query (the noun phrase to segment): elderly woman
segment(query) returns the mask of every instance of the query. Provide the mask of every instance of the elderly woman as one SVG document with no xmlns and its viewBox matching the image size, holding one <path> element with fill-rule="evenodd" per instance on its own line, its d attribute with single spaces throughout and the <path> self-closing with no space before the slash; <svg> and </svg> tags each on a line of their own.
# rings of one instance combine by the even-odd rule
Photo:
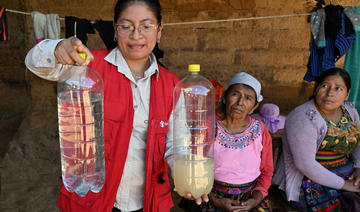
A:
<svg viewBox="0 0 360 212">
<path fill-rule="evenodd" d="M 172 102 L 173 91 L 178 79 L 174 74 L 159 65 L 152 51 L 160 40 L 163 26 L 161 16 L 161 7 L 158 0 L 118 0 L 115 6 L 113 24 L 115 33 L 114 38 L 117 42 L 117 47 L 111 50 L 89 50 L 78 39 L 73 37 L 63 40 L 45 40 L 34 47 L 28 54 L 25 61 L 27 67 L 35 74 L 48 80 L 59 81 L 67 75 L 68 66 L 76 63 L 89 66 L 98 71 L 104 81 L 104 128 L 105 150 L 105 182 L 102 190 L 98 193 L 89 192 L 85 197 L 80 197 L 73 192 L 68 192 L 62 184 L 58 205 L 62 211 L 110 212 L 127 211 L 138 211 L 151 212 L 155 211 L 168 212 L 173 205 L 171 197 L 171 189 L 168 177 L 168 164 L 172 164 L 173 107 Z M 86 53 L 87 57 L 84 61 L 78 54 L 80 52 Z M 203 201 L 199 197 L 198 201 L 199 205 Z M 162 123 L 167 123 L 162 127 L 158 127 Z M 209 200 L 205 194 L 204 201 Z M 190 199 L 191 194 L 187 194 Z"/>
<path fill-rule="evenodd" d="M 210 203 L 201 206 L 196 208 L 195 204 L 186 204 L 184 201 L 179 205 L 190 211 L 271 211 L 271 209 L 267 196 L 273 172 L 272 151 L 272 142 L 270 134 L 264 124 L 260 121 L 251 117 L 250 114 L 256 109 L 263 98 L 261 94 L 261 85 L 258 80 L 246 73 L 242 72 L 235 75 L 230 82 L 220 101 L 216 125 L 216 136 L 214 148 L 214 176 L 215 180 L 213 188 L 210 194 Z"/>
<path fill-rule="evenodd" d="M 345 209 L 342 200 L 347 201 L 345 197 L 352 197 L 351 202 L 357 201 L 356 195 L 351 195 L 351 192 L 359 192 L 360 156 L 360 148 L 358 144 L 360 137 L 359 116 L 353 104 L 349 103 L 345 103 L 349 95 L 351 85 L 351 81 L 348 73 L 344 70 L 339 68 L 335 68 L 323 72 L 321 76 L 317 78 L 312 99 L 292 111 L 289 115 L 286 121 L 283 137 L 283 154 L 280 158 L 274 178 L 274 182 L 280 186 L 278 187 L 286 192 L 287 198 L 294 207 L 301 211 L 350 211 Z"/>
</svg>

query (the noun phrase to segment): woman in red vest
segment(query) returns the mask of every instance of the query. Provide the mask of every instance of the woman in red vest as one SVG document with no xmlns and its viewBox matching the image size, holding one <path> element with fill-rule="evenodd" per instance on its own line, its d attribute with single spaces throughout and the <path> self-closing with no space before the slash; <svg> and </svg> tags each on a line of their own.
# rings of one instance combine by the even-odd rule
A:
<svg viewBox="0 0 360 212">
<path fill-rule="evenodd" d="M 75 193 L 68 192 L 62 183 L 58 206 L 62 211 L 85 212 L 114 212 L 121 211 L 168 212 L 173 205 L 168 175 L 168 164 L 172 164 L 172 136 L 173 90 L 178 78 L 169 71 L 159 65 L 152 51 L 160 39 L 163 26 L 161 19 L 161 7 L 158 0 L 118 0 L 114 12 L 114 24 L 115 33 L 114 38 L 117 42 L 117 47 L 112 50 L 88 50 L 79 39 L 73 37 L 63 40 L 44 40 L 33 48 L 28 54 L 25 60 L 26 66 L 35 74 L 45 79 L 59 81 L 65 76 L 66 65 L 72 65 L 76 63 L 89 66 L 98 71 L 103 78 L 104 86 L 104 109 L 105 181 L 102 190 L 98 193 L 89 192 L 85 197 L 80 197 Z M 87 57 L 84 61 L 78 54 L 80 52 L 86 53 Z M 208 196 L 196 200 L 200 204 L 202 200 L 208 201 Z"/>
</svg>

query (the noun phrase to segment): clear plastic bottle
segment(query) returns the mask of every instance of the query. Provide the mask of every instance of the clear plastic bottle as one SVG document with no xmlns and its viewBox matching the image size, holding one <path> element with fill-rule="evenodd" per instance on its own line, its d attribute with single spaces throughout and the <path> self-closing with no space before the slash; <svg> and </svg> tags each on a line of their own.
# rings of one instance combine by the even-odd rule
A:
<svg viewBox="0 0 360 212">
<path fill-rule="evenodd" d="M 101 76 L 94 70 L 87 66 L 79 66 L 75 65 L 70 67 L 67 73 L 69 73 L 66 80 L 58 83 L 58 113 L 59 135 L 61 154 L 61 160 L 62 180 L 67 190 L 71 192 L 75 192 L 82 197 L 86 195 L 90 190 L 96 193 L 100 191 L 103 185 L 105 176 L 104 151 L 103 120 L 103 84 Z"/>
<path fill-rule="evenodd" d="M 189 74 L 176 85 L 174 91 L 174 101 L 175 109 L 173 114 L 174 120 L 174 174 L 174 181 L 175 187 L 179 195 L 183 196 L 190 192 L 196 198 L 202 197 L 201 195 L 210 193 L 214 179 L 214 170 L 213 149 L 214 135 L 215 113 L 215 90 L 211 83 L 204 77 L 199 74 L 200 68 L 198 64 L 189 65 Z"/>
</svg>

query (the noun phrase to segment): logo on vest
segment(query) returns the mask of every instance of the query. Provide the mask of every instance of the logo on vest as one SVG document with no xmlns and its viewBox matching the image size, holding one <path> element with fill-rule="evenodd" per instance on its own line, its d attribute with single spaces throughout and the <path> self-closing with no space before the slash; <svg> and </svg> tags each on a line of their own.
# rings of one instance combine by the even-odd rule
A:
<svg viewBox="0 0 360 212">
<path fill-rule="evenodd" d="M 160 121 L 160 125 L 162 128 L 166 126 L 164 125 L 168 125 L 169 124 L 163 121 Z"/>
</svg>

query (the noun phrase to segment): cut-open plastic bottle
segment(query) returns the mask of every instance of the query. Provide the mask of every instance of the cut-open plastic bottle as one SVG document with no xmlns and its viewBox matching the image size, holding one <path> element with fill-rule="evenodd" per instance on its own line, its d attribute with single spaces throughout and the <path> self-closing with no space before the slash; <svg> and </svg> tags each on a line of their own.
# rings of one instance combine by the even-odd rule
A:
<svg viewBox="0 0 360 212">
<path fill-rule="evenodd" d="M 103 82 L 101 77 L 98 72 L 87 66 L 74 65 L 69 67 L 65 80 L 58 82 L 57 92 L 58 108 L 59 137 L 61 153 L 61 161 L 62 179 L 66 189 L 70 192 L 76 192 L 79 196 L 83 197 L 90 191 L 97 193 L 102 189 L 105 177 L 104 148 L 103 117 Z M 79 54 L 84 60 L 86 56 L 84 53 Z"/>
<path fill-rule="evenodd" d="M 199 74 L 200 68 L 198 64 L 189 65 L 189 74 L 176 84 L 174 91 L 174 102 L 175 108 L 173 113 L 174 121 L 174 135 L 173 139 L 174 153 L 174 179 L 175 187 L 179 195 L 183 196 L 190 192 L 194 198 L 198 198 L 205 194 L 210 193 L 214 179 L 214 170 L 213 149 L 214 135 L 215 113 L 215 90 L 210 81 Z"/>
</svg>

